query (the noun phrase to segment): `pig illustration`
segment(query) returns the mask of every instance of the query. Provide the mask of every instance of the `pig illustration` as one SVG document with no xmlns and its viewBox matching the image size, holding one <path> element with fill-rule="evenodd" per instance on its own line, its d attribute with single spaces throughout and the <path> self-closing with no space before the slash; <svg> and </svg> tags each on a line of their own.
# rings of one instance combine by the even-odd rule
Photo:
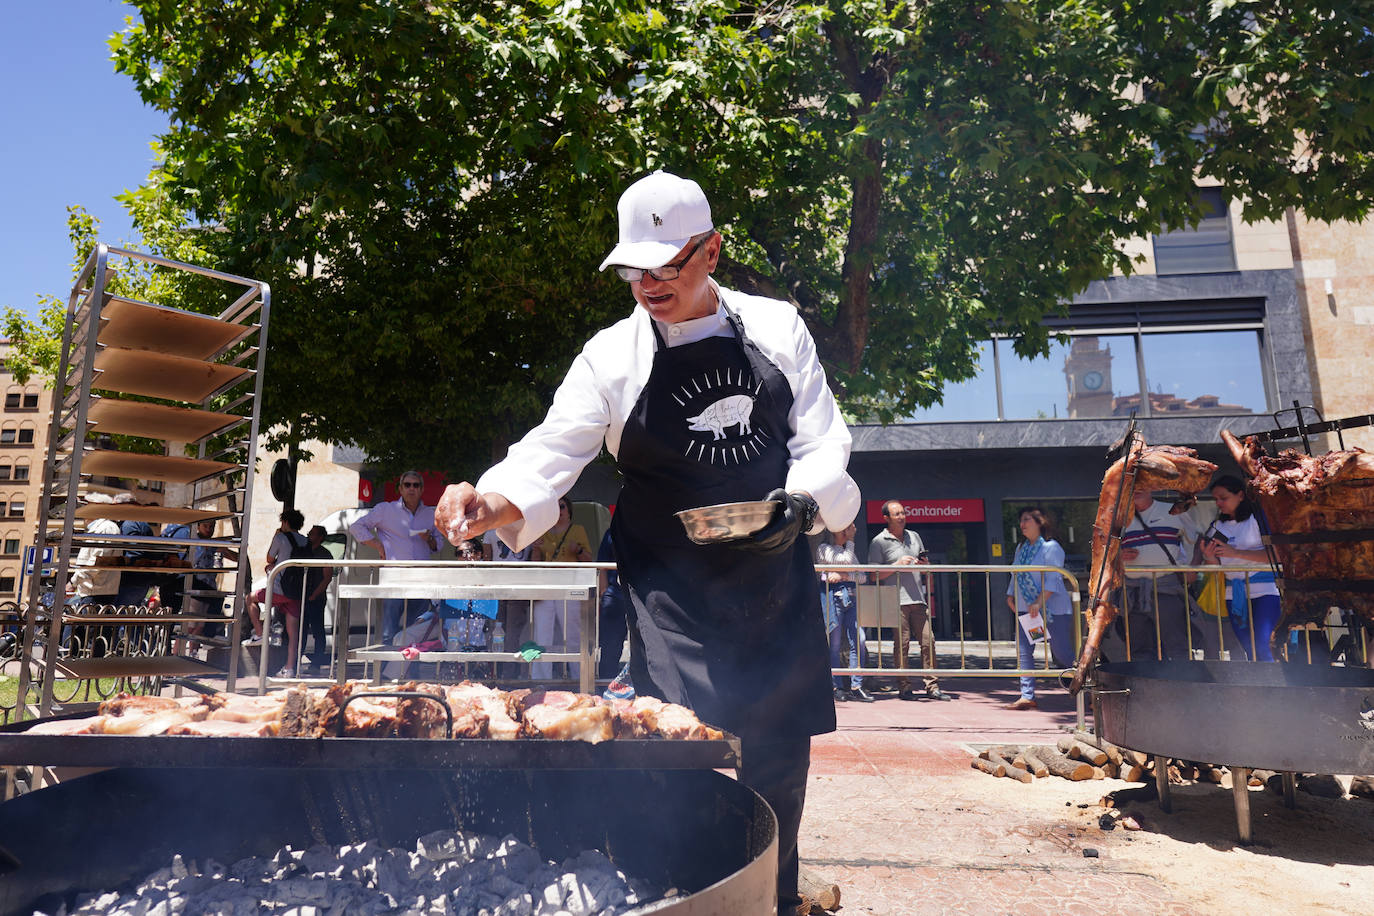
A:
<svg viewBox="0 0 1374 916">
<path fill-rule="evenodd" d="M 734 395 L 717 400 L 697 416 L 688 418 L 689 429 L 695 431 L 705 431 L 710 430 L 713 434 L 713 441 L 725 438 L 725 428 L 737 425 L 743 435 L 751 432 L 750 418 L 754 399 L 748 395 Z"/>
</svg>

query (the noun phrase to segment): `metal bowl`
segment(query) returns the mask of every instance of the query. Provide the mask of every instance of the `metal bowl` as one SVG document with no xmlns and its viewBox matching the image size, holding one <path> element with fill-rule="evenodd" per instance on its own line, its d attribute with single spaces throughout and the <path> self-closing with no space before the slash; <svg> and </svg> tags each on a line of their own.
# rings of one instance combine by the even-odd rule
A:
<svg viewBox="0 0 1374 916">
<path fill-rule="evenodd" d="M 689 539 L 698 544 L 714 544 L 745 538 L 764 528 L 771 520 L 779 504 L 773 501 L 748 501 L 722 504 L 685 510 L 675 513 L 683 525 Z"/>
</svg>

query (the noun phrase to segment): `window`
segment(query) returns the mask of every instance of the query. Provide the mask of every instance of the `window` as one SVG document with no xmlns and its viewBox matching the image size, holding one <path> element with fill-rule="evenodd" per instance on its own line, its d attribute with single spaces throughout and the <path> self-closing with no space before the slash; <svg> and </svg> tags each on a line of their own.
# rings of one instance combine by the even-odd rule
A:
<svg viewBox="0 0 1374 916">
<path fill-rule="evenodd" d="M 8 392 L 5 398 L 5 409 L 15 409 L 21 407 L 21 398 L 22 396 L 20 392 Z"/>
<path fill-rule="evenodd" d="M 25 428 L 18 431 L 18 444 L 32 444 L 34 440 L 34 428 Z"/>
<path fill-rule="evenodd" d="M 1256 331 L 1222 331 L 1143 334 L 1141 342 L 1152 416 L 1174 415 L 1265 413 L 1268 403 L 1261 368 L 1260 340 Z"/>
<path fill-rule="evenodd" d="M 1138 392 L 1134 338 L 1129 335 L 1086 335 L 1072 338 L 1067 342 L 1051 342 L 1049 357 L 1028 360 L 1014 355 L 1010 341 L 998 341 L 1004 417 L 1010 419 L 1095 418 L 1113 416 L 1117 393 Z"/>
<path fill-rule="evenodd" d="M 14 593 L 16 585 L 16 580 L 14 574 L 0 574 L 0 593 Z"/>
<path fill-rule="evenodd" d="M 0 430 L 0 444 L 15 444 L 17 436 L 17 429 L 13 427 L 7 427 Z"/>
<path fill-rule="evenodd" d="M 11 479 L 13 468 L 8 464 L 0 464 L 0 481 L 6 481 Z"/>
<path fill-rule="evenodd" d="M 9 504 L 8 518 L 23 518 L 25 507 L 25 502 L 18 500 L 12 500 Z"/>
<path fill-rule="evenodd" d="M 26 409 L 38 409 L 39 394 L 35 393 L 30 393 L 26 392 L 23 396 L 23 401 L 22 406 Z"/>
<path fill-rule="evenodd" d="M 972 379 L 944 385 L 942 403 L 919 410 L 909 418 L 911 422 L 967 421 L 994 420 L 999 417 L 996 386 L 996 376 L 993 353 L 993 341 L 983 341 L 978 344 L 977 359 L 977 375 Z"/>
<path fill-rule="evenodd" d="M 28 481 L 30 478 L 30 467 L 27 465 L 15 465 L 13 472 L 13 479 L 16 481 Z"/>
<path fill-rule="evenodd" d="M 3 540 L 3 556 L 17 556 L 20 551 L 20 540 L 16 537 L 12 538 L 8 537 Z"/>
<path fill-rule="evenodd" d="M 1196 189 L 1205 214 L 1195 229 L 1168 230 L 1154 237 L 1156 273 L 1160 275 L 1236 271 L 1234 247 L 1229 218 L 1228 205 L 1220 187 Z"/>
<path fill-rule="evenodd" d="M 947 387 L 943 404 L 914 413 L 907 422 L 1109 418 L 1128 416 L 1133 409 L 1141 416 L 1230 415 L 1268 412 L 1270 397 L 1263 369 L 1265 359 L 1261 326 L 1247 322 L 1244 326 L 1220 327 L 1214 325 L 1187 331 L 1171 324 L 1167 330 L 1151 331 L 1148 325 L 1128 331 L 1119 326 L 1094 333 L 1081 329 L 1067 330 L 1067 341 L 1051 341 L 1049 356 L 1026 359 L 1016 356 L 1011 339 L 999 339 L 978 344 L 979 377 Z"/>
</svg>

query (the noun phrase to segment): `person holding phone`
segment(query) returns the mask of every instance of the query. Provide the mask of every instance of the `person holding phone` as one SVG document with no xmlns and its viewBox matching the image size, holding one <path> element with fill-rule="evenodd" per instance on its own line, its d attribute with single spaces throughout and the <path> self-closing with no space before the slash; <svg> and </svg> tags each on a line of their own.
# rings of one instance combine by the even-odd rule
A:
<svg viewBox="0 0 1374 916">
<path fill-rule="evenodd" d="M 1214 481 L 1211 491 L 1219 512 L 1211 536 L 1202 541 L 1201 552 L 1206 563 L 1228 566 L 1269 562 L 1254 506 L 1245 495 L 1243 482 L 1231 475 L 1225 475 Z M 1270 638 L 1278 622 L 1281 610 L 1278 590 L 1273 571 L 1226 573 L 1231 626 L 1250 660 L 1275 661 L 1270 646 Z"/>
</svg>

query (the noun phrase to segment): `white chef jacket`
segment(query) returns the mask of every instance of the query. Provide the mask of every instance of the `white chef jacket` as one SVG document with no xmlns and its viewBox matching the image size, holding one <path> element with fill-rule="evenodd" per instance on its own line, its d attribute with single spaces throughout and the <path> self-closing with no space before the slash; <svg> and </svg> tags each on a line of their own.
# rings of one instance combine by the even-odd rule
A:
<svg viewBox="0 0 1374 916">
<path fill-rule="evenodd" d="M 411 531 L 430 531 L 440 544 L 442 536 L 435 526 L 434 507 L 419 505 L 413 514 L 406 508 L 402 499 L 380 503 L 349 527 L 349 534 L 357 541 L 379 539 L 389 560 L 428 560 L 433 555 L 428 543 L 422 535 L 410 535 Z"/>
<path fill-rule="evenodd" d="M 518 550 L 533 542 L 558 520 L 557 499 L 571 488 L 584 467 L 598 455 L 603 443 L 612 456 L 617 456 L 623 427 L 650 375 L 656 344 L 649 314 L 639 306 L 627 317 L 592 337 L 569 369 L 543 422 L 510 448 L 506 458 L 486 472 L 475 485 L 479 493 L 498 492 L 522 511 L 523 519 L 497 530 L 501 539 Z M 788 303 L 722 288 L 711 282 L 721 298 L 739 317 L 748 336 L 784 375 L 794 395 L 788 425 L 795 431 L 788 441 L 789 457 L 786 490 L 810 492 L 820 509 L 815 530 L 845 528 L 856 515 L 860 500 L 859 488 L 845 471 L 852 441 L 817 357 L 813 339 L 795 308 Z M 714 315 L 660 328 L 669 347 L 710 336 L 732 336 L 722 306 Z"/>
</svg>

